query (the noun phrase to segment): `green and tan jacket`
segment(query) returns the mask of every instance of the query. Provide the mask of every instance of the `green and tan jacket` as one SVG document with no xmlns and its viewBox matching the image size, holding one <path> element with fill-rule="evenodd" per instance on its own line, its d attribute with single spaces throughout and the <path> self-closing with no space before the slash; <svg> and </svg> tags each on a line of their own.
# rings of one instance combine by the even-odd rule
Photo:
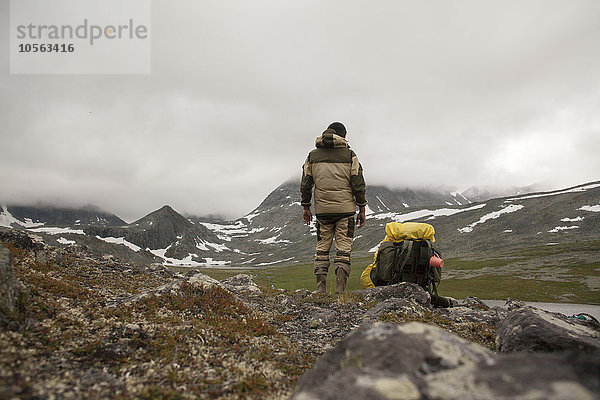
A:
<svg viewBox="0 0 600 400">
<path fill-rule="evenodd" d="M 356 206 L 365 206 L 367 202 L 365 196 L 365 183 L 361 166 L 356 155 L 343 137 L 336 135 L 334 129 L 327 129 L 322 135 L 316 139 L 316 148 L 310 152 L 304 164 L 301 184 L 302 206 L 311 206 L 312 189 L 314 185 L 315 215 L 348 215 L 356 213 Z"/>
</svg>

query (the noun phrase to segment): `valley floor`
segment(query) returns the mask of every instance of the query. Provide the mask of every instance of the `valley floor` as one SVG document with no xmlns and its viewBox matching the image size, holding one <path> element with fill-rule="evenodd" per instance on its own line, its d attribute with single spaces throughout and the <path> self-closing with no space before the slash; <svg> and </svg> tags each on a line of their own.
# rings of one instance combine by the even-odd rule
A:
<svg viewBox="0 0 600 400">
<path fill-rule="evenodd" d="M 524 248 L 510 253 L 482 254 L 477 258 L 452 258 L 446 260 L 439 289 L 441 294 L 457 298 L 472 296 L 484 299 L 495 299 L 504 300 L 509 298 L 540 302 L 557 303 L 572 303 L 600 305 L 600 241 L 561 244 Z M 222 279 L 241 273 L 251 274 L 260 285 L 295 290 L 303 288 L 313 290 L 315 286 L 315 278 L 312 271 L 313 267 L 311 263 L 255 268 L 202 268 L 198 270 L 217 279 Z M 350 290 L 360 290 L 360 276 L 366 266 L 373 262 L 372 256 L 353 259 L 351 275 L 347 284 Z M 329 268 L 329 292 L 333 292 L 333 268 Z M 179 271 L 188 271 L 188 268 L 173 268 Z"/>
</svg>

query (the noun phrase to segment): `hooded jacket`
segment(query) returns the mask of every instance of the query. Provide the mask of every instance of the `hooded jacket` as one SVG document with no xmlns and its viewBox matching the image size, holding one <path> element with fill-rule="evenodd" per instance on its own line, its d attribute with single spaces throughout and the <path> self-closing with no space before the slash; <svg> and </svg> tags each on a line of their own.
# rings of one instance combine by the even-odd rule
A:
<svg viewBox="0 0 600 400">
<path fill-rule="evenodd" d="M 301 184 L 302 206 L 311 206 L 312 189 L 314 185 L 314 199 L 316 215 L 353 215 L 356 211 L 356 206 L 365 206 L 367 202 L 365 196 L 365 182 L 363 176 L 362 168 L 354 151 L 350 149 L 346 140 L 335 133 L 334 129 L 327 129 L 321 136 L 316 139 L 316 148 L 310 152 L 304 164 Z"/>
</svg>

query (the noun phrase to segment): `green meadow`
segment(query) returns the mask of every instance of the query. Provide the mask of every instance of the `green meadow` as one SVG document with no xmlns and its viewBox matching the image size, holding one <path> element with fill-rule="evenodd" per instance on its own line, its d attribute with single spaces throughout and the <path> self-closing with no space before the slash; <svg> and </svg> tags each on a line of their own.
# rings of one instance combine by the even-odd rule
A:
<svg viewBox="0 0 600 400">
<path fill-rule="evenodd" d="M 439 294 L 456 298 L 474 296 L 483 299 L 505 299 L 509 297 L 525 301 L 558 302 L 592 304 L 600 304 L 600 241 L 526 248 L 515 252 L 494 257 L 478 259 L 446 259 Z M 283 266 L 273 266 L 243 269 L 223 268 L 198 268 L 201 272 L 219 280 L 241 273 L 251 274 L 258 286 L 279 288 L 293 291 L 299 289 L 315 290 L 316 284 L 312 263 Z M 354 259 L 348 286 L 350 291 L 360 289 L 360 276 L 365 267 L 372 262 L 372 257 Z M 327 282 L 328 292 L 333 293 L 335 289 L 335 274 L 333 264 L 330 268 Z M 562 256 L 560 265 L 552 262 Z M 557 276 L 556 270 L 560 269 L 561 273 Z M 527 270 L 521 267 L 527 264 Z"/>
</svg>

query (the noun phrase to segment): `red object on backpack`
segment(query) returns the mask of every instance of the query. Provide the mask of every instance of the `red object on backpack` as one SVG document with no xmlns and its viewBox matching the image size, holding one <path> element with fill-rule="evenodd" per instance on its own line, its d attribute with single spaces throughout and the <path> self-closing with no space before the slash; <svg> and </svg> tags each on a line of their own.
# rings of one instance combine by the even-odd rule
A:
<svg viewBox="0 0 600 400">
<path fill-rule="evenodd" d="M 444 264 L 444 260 L 440 258 L 437 254 L 435 254 L 430 258 L 429 263 L 431 267 L 443 268 Z"/>
</svg>

